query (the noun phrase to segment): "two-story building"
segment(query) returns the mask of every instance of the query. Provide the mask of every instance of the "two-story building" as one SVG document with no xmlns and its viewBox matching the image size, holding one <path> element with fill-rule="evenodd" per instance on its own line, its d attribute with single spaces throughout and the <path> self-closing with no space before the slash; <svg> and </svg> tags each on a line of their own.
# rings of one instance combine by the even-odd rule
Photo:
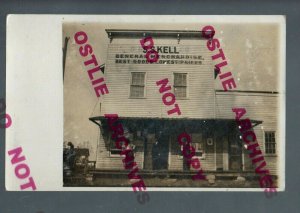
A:
<svg viewBox="0 0 300 213">
<path fill-rule="evenodd" d="M 230 110 L 234 107 L 245 107 L 250 118 L 260 146 L 266 160 L 268 168 L 275 177 L 278 171 L 278 128 L 278 92 L 260 91 L 234 91 L 224 92 L 215 88 L 215 76 L 211 53 L 207 50 L 206 43 L 199 31 L 141 30 L 106 30 L 110 41 L 108 45 L 107 59 L 105 67 L 105 77 L 110 93 L 104 96 L 100 104 L 100 114 L 89 119 L 99 126 L 100 136 L 97 153 L 96 169 L 103 171 L 124 170 L 119 150 L 115 148 L 115 142 L 111 138 L 104 115 L 117 113 L 124 127 L 125 133 L 134 149 L 135 159 L 140 170 L 145 171 L 185 172 L 191 170 L 185 163 L 182 154 L 182 149 L 177 140 L 178 135 L 184 131 L 192 136 L 192 144 L 196 150 L 196 155 L 200 161 L 204 172 L 215 173 L 224 173 L 228 172 L 241 174 L 255 172 L 243 143 L 235 119 L 235 114 Z M 164 104 L 156 82 L 164 78 L 168 79 L 176 98 L 176 103 L 180 106 L 181 114 L 168 115 L 167 111 L 172 108 Z M 140 44 L 140 39 L 152 36 L 154 43 L 154 49 L 158 51 L 160 57 L 156 63 L 147 63 L 145 53 Z"/>
</svg>

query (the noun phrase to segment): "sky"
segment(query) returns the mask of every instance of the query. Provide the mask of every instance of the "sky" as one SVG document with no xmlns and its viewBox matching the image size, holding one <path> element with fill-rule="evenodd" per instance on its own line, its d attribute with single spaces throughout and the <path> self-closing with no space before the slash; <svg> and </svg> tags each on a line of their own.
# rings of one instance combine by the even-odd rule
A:
<svg viewBox="0 0 300 213">
<path fill-rule="evenodd" d="M 88 43 L 92 45 L 95 55 L 100 65 L 106 62 L 109 40 L 105 29 L 134 29 L 157 30 L 201 30 L 207 23 L 192 24 L 188 23 L 182 24 L 141 24 L 89 23 L 63 23 L 63 30 L 62 47 L 64 44 L 65 37 L 70 37 L 66 58 L 64 82 L 64 141 L 71 141 L 77 146 L 81 146 L 85 142 L 89 142 L 91 150 L 90 160 L 94 160 L 96 157 L 97 142 L 99 137 L 99 127 L 87 119 L 93 115 L 97 114 L 99 100 L 96 96 L 83 64 L 83 60 L 79 60 L 78 46 L 74 40 L 74 34 L 78 31 L 85 31 L 88 36 Z M 236 81 L 238 91 L 239 90 L 279 91 L 279 52 L 281 47 L 279 45 L 280 34 L 278 25 L 274 24 L 250 23 L 245 24 L 237 23 L 231 24 L 213 24 L 216 32 L 215 36 L 220 42 L 228 63 L 227 70 L 232 72 Z M 215 81 L 215 89 L 222 89 L 221 81 Z"/>
</svg>

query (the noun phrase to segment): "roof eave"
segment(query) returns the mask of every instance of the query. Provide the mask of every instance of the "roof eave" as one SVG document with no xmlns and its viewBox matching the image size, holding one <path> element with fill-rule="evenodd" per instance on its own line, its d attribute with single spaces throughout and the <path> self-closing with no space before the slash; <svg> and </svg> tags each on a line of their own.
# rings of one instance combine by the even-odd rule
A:
<svg viewBox="0 0 300 213">
<path fill-rule="evenodd" d="M 110 29 L 106 29 L 109 38 L 137 38 L 150 37 L 148 36 L 154 37 L 165 38 L 186 39 L 204 39 L 202 36 L 202 31 L 192 31 L 172 30 L 130 30 Z"/>
</svg>

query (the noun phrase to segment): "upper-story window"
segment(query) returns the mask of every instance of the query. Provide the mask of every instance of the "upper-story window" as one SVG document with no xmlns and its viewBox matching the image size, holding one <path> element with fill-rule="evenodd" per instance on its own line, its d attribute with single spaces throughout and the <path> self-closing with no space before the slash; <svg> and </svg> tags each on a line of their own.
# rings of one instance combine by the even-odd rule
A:
<svg viewBox="0 0 300 213">
<path fill-rule="evenodd" d="M 269 131 L 265 132 L 265 153 L 268 154 L 276 154 L 276 147 L 275 132 L 273 131 Z"/>
<path fill-rule="evenodd" d="M 145 72 L 132 72 L 131 75 L 130 95 L 131 98 L 143 98 L 145 95 Z"/>
<path fill-rule="evenodd" d="M 177 98 L 187 98 L 187 73 L 174 73 L 174 93 L 176 97 Z"/>
</svg>

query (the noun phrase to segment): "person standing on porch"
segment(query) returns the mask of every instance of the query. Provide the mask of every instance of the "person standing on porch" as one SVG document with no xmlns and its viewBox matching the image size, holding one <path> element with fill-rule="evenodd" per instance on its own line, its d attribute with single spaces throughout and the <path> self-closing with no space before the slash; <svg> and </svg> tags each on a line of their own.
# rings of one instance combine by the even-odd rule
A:
<svg viewBox="0 0 300 213">
<path fill-rule="evenodd" d="M 156 140 L 154 144 L 153 143 L 152 152 L 152 165 L 153 170 L 159 170 L 160 168 L 160 157 L 159 142 L 157 138 L 156 139 Z"/>
</svg>

